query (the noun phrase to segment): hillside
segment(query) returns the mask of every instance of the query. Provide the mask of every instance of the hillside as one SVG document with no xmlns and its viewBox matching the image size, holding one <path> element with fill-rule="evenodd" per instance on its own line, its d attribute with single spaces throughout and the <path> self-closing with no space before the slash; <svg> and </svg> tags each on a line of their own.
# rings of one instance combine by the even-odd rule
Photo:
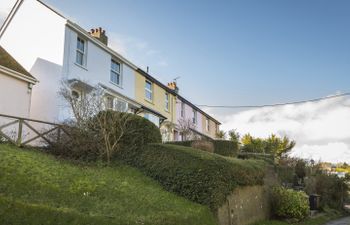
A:
<svg viewBox="0 0 350 225">
<path fill-rule="evenodd" d="M 212 225 L 216 224 L 215 220 L 208 208 L 177 196 L 162 189 L 157 183 L 143 175 L 133 168 L 119 164 L 108 167 L 92 165 L 77 165 L 63 160 L 59 160 L 47 154 L 34 150 L 20 149 L 10 145 L 0 144 L 0 224 L 100 224 L 110 224 L 175 225 Z"/>
</svg>

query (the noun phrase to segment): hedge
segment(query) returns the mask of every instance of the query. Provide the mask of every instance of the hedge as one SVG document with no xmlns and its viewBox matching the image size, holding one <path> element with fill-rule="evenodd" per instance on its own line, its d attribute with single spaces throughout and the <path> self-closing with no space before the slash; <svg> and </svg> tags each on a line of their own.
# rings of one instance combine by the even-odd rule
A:
<svg viewBox="0 0 350 225">
<path fill-rule="evenodd" d="M 236 157 L 238 153 L 239 149 L 238 150 L 238 145 L 236 145 L 233 141 L 221 140 L 215 140 L 213 141 L 214 145 L 214 153 L 225 156 Z"/>
<path fill-rule="evenodd" d="M 196 150 L 192 148 L 182 146 L 166 144 L 149 144 L 135 155 L 124 152 L 122 159 L 132 165 L 138 168 L 146 174 L 156 180 L 167 190 L 175 193 L 197 203 L 209 206 L 214 211 L 225 202 L 227 196 L 238 186 L 255 185 L 259 185 L 263 184 L 265 163 L 261 161 L 249 160 L 242 160 L 231 158 Z"/>
<path fill-rule="evenodd" d="M 234 142 L 225 140 L 210 140 L 210 142 L 212 142 L 214 146 L 214 153 L 225 156 L 234 157 L 236 157 L 238 154 L 239 149 L 238 148 L 238 144 L 237 146 Z M 181 145 L 179 146 L 193 147 L 193 143 L 196 142 L 195 140 L 193 141 L 185 141 L 169 142 L 166 144 Z"/>
</svg>

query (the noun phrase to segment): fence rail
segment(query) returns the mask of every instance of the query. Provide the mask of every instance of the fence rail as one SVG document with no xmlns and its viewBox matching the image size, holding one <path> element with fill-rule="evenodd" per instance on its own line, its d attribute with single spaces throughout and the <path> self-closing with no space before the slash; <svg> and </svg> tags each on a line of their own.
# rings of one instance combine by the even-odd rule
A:
<svg viewBox="0 0 350 225">
<path fill-rule="evenodd" d="M 7 141 L 12 143 L 20 147 L 27 146 L 36 145 L 35 141 L 40 139 L 46 144 L 52 144 L 51 139 L 46 136 L 50 135 L 54 135 L 58 143 L 61 139 L 61 135 L 65 133 L 68 137 L 69 134 L 62 124 L 60 124 L 44 121 L 33 119 L 2 114 L 0 114 L 0 119 L 5 120 L 4 124 L 1 124 L 0 129 L 0 136 Z M 15 134 L 11 136 L 3 130 L 10 127 L 15 128 Z M 24 129 L 26 129 L 28 134 L 33 135 L 29 139 L 25 140 L 24 135 Z M 37 128 L 31 123 L 35 123 L 40 128 Z M 43 129 L 44 126 L 49 126 L 50 128 Z M 7 120 L 13 120 L 11 121 L 5 121 Z"/>
</svg>

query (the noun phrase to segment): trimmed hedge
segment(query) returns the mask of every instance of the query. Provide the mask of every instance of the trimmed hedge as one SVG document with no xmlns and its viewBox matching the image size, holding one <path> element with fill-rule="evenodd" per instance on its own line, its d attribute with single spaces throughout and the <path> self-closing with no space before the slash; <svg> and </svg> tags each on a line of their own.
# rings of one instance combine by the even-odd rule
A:
<svg viewBox="0 0 350 225">
<path fill-rule="evenodd" d="M 214 153 L 224 156 L 235 157 L 237 157 L 239 151 L 238 146 L 234 142 L 226 140 L 210 140 L 210 142 L 212 142 L 214 146 Z M 181 145 L 179 146 L 193 147 L 193 143 L 199 141 L 194 140 L 192 141 L 185 141 L 169 142 L 166 144 Z"/>
<path fill-rule="evenodd" d="M 213 141 L 214 147 L 214 153 L 225 156 L 234 157 L 236 157 L 238 154 L 239 148 L 238 150 L 238 145 L 234 145 L 236 144 L 232 141 L 224 140 L 215 140 Z"/>
<path fill-rule="evenodd" d="M 166 144 L 149 144 L 135 155 L 124 153 L 122 158 L 128 163 L 138 168 L 146 174 L 156 180 L 167 190 L 173 192 L 190 200 L 208 206 L 214 211 L 224 203 L 228 195 L 238 186 L 255 185 L 262 185 L 265 172 L 265 163 L 261 161 L 249 160 L 242 160 L 230 158 L 182 146 Z"/>
<path fill-rule="evenodd" d="M 237 157 L 237 158 L 242 159 L 249 159 L 262 160 L 271 164 L 273 164 L 275 163 L 275 159 L 273 155 L 268 154 L 250 153 L 239 153 Z"/>
</svg>

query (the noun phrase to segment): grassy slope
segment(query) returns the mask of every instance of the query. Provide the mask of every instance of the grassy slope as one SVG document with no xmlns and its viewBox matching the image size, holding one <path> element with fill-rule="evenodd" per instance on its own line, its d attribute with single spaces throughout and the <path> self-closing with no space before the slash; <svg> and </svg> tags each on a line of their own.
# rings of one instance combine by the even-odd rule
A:
<svg viewBox="0 0 350 225">
<path fill-rule="evenodd" d="M 123 165 L 116 165 L 112 167 L 82 166 L 77 166 L 65 161 L 58 160 L 48 155 L 34 151 L 23 150 L 7 145 L 0 145 L 0 224 L 106 224 L 130 224 L 175 225 L 216 224 L 215 220 L 208 208 L 188 201 L 164 190 L 157 184 L 134 169 Z"/>
<path fill-rule="evenodd" d="M 326 214 L 315 218 L 311 218 L 301 222 L 297 223 L 293 223 L 293 225 L 323 225 L 329 221 L 340 217 L 342 215 L 334 214 Z M 271 220 L 267 220 L 269 221 L 262 221 L 255 224 L 253 225 L 289 225 L 291 224 L 283 221 Z"/>
</svg>

